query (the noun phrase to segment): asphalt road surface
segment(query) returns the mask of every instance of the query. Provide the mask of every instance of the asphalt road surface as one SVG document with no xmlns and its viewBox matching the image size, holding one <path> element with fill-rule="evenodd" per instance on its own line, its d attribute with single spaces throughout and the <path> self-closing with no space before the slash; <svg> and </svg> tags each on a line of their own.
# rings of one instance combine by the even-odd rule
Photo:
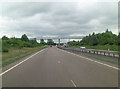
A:
<svg viewBox="0 0 120 89">
<path fill-rule="evenodd" d="M 118 69 L 113 68 L 102 64 L 97 63 L 93 61 L 88 60 L 85 58 L 71 54 L 55 47 L 51 47 L 44 49 L 45 50 L 39 52 L 31 57 L 30 57 L 25 61 L 18 65 L 3 73 L 2 76 L 3 83 L 3 87 L 117 87 L 118 85 Z"/>
</svg>

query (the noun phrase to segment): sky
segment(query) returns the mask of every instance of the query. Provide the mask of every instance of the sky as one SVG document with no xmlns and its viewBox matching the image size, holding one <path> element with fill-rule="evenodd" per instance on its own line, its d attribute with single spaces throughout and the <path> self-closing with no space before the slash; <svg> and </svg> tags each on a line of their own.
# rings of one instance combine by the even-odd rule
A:
<svg viewBox="0 0 120 89">
<path fill-rule="evenodd" d="M 93 2 L 95 1 L 89 2 L 64 2 L 24 2 L 24 0 L 21 2 L 2 2 L 0 9 L 1 10 L 0 17 L 0 36 L 1 38 L 4 34 L 5 35 L 9 37 L 21 37 L 21 35 L 26 34 L 27 34 L 27 36 L 32 38 L 33 37 L 57 37 L 80 36 L 84 36 L 93 33 L 93 32 L 98 33 L 104 32 L 107 28 L 115 34 L 118 34 L 118 3 L 116 2 Z"/>
</svg>

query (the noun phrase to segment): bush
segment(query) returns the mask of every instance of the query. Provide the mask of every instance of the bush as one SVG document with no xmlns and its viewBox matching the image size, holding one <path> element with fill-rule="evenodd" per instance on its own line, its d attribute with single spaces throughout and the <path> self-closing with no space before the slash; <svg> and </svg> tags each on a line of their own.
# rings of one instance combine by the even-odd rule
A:
<svg viewBox="0 0 120 89">
<path fill-rule="evenodd" d="M 26 47 L 32 47 L 32 44 L 28 42 L 24 42 L 23 46 Z"/>
<path fill-rule="evenodd" d="M 8 52 L 9 51 L 8 48 L 2 48 L 2 52 Z"/>
<path fill-rule="evenodd" d="M 22 49 L 24 47 L 22 46 L 18 46 L 18 49 Z"/>
</svg>

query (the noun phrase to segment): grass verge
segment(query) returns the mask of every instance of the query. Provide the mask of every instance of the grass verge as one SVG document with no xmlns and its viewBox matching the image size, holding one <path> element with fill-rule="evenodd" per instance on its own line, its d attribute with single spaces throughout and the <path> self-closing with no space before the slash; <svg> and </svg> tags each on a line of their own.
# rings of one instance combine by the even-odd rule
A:
<svg viewBox="0 0 120 89">
<path fill-rule="evenodd" d="M 31 54 L 43 49 L 47 47 L 48 46 L 40 46 L 42 47 L 28 48 L 17 49 L 15 48 L 11 48 L 9 52 L 7 53 L 2 53 L 2 67 L 3 67 L 17 61 Z"/>
</svg>

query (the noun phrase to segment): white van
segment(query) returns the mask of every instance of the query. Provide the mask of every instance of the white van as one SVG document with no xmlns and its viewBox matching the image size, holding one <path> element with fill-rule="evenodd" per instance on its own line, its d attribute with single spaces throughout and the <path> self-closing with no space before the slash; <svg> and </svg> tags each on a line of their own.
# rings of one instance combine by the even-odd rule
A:
<svg viewBox="0 0 120 89">
<path fill-rule="evenodd" d="M 87 48 L 83 46 L 79 47 L 82 49 L 86 49 Z"/>
</svg>

